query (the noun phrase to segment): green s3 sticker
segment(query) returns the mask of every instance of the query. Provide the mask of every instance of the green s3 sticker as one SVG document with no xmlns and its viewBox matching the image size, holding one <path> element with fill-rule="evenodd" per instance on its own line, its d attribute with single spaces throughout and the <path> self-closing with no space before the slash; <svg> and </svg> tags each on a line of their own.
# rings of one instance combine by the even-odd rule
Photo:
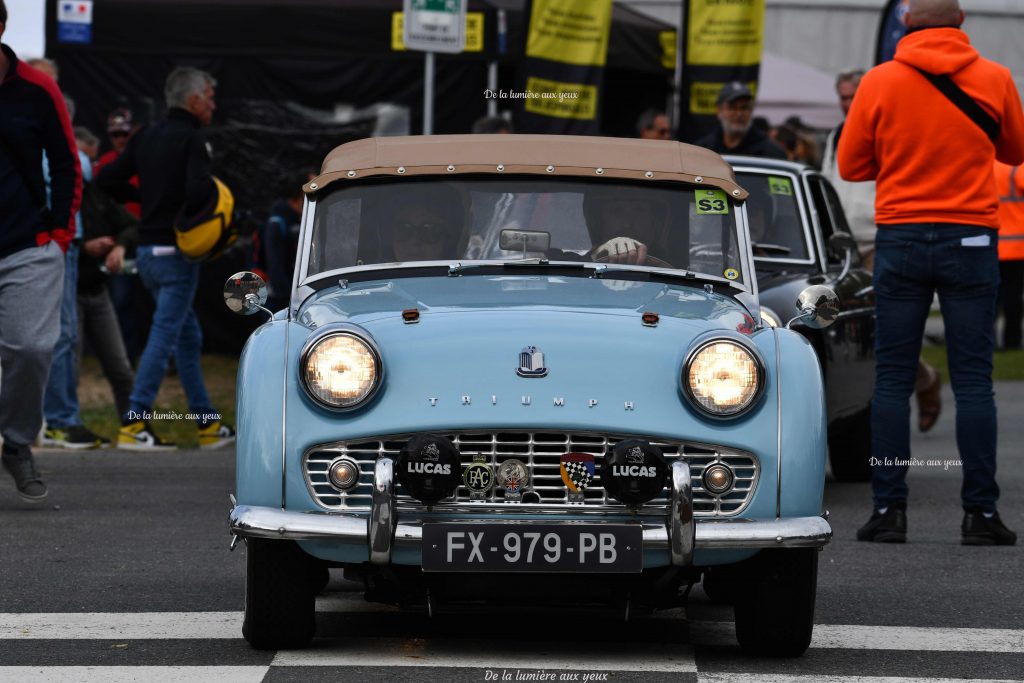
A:
<svg viewBox="0 0 1024 683">
<path fill-rule="evenodd" d="M 701 189 L 695 191 L 696 211 L 697 215 L 714 215 L 719 214 L 723 215 L 729 213 L 729 205 L 725 192 L 719 189 Z"/>
<path fill-rule="evenodd" d="M 770 193 L 776 195 L 793 196 L 793 189 L 791 179 L 784 177 L 778 177 L 770 176 L 768 180 Z"/>
</svg>

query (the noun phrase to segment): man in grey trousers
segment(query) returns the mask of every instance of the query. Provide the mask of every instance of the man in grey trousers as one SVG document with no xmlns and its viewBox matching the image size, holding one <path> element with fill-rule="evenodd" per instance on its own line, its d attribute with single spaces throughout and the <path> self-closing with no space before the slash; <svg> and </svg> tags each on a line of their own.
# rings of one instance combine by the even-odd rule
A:
<svg viewBox="0 0 1024 683">
<path fill-rule="evenodd" d="M 30 447 L 42 425 L 43 400 L 53 348 L 58 338 L 60 321 L 59 310 L 63 290 L 64 254 L 75 232 L 74 218 L 81 196 L 81 173 L 67 109 L 60 91 L 50 77 L 20 61 L 8 46 L 0 43 L 0 207 L 0 333 L 0 435 L 3 441 L 0 465 L 12 476 L 20 496 L 28 502 L 42 502 L 48 492 L 35 467 Z M 51 181 L 51 200 L 48 208 L 41 164 L 44 151 L 49 162 Z M 0 0 L 0 39 L 8 20 L 4 0 Z"/>
</svg>

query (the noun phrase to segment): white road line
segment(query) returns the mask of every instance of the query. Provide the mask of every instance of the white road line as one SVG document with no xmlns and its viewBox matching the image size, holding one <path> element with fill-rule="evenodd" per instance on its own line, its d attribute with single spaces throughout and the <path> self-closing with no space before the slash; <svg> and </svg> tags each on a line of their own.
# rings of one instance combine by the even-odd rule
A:
<svg viewBox="0 0 1024 683">
<path fill-rule="evenodd" d="M 1024 654 L 1024 630 L 996 629 L 916 627 L 817 624 L 814 629 L 811 645 L 812 649 L 978 652 Z M 734 625 L 730 622 L 690 622 L 690 633 L 693 645 L 736 645 Z"/>
<path fill-rule="evenodd" d="M 813 674 L 799 675 L 771 674 L 704 673 L 700 673 L 698 677 L 698 683 L 808 683 L 812 682 L 817 683 L 1020 683 L 1019 681 L 1006 679 L 970 679 L 887 677 L 867 677 Z"/>
<path fill-rule="evenodd" d="M 497 672 L 499 681 L 504 670 L 527 673 L 535 670 L 614 671 L 693 673 L 696 669 L 692 648 L 687 645 L 679 645 L 666 654 L 667 646 L 624 644 L 619 652 L 607 643 L 547 643 L 517 641 L 506 646 L 496 645 L 491 641 L 458 641 L 411 639 L 348 638 L 337 641 L 338 647 L 327 647 L 327 642 L 320 643 L 316 649 L 277 652 L 271 666 L 319 666 L 380 667 L 384 666 L 477 668 Z"/>
<path fill-rule="evenodd" d="M 55 640 L 84 639 L 108 639 L 127 640 L 152 639 L 241 639 L 242 612 L 153 612 L 148 613 L 0 613 L 0 639 L 51 639 Z"/>
<path fill-rule="evenodd" d="M 238 612 L 151 612 L 147 613 L 0 613 L 0 640 L 42 639 L 57 640 L 108 639 L 125 640 L 154 639 L 241 639 L 242 614 Z M 973 652 L 1024 654 L 1024 630 L 997 629 L 910 627 L 820 624 L 815 626 L 811 649 L 826 649 Z M 689 629 L 693 644 L 736 646 L 734 626 L 731 622 L 690 622 Z M 407 641 L 422 643 L 426 653 L 433 656 L 433 648 L 446 646 L 440 641 Z M 370 650 L 378 650 L 371 643 L 400 642 L 382 638 L 361 639 Z M 352 613 L 375 612 L 371 605 L 367 610 L 357 610 Z M 517 660 L 511 667 L 522 668 L 522 662 Z M 563 659 L 565 649 L 554 654 Z M 540 644 L 542 654 L 546 644 Z"/>
<path fill-rule="evenodd" d="M 13 666 L 0 668 L 0 682 L 37 683 L 192 683 L 198 681 L 216 681 L 220 683 L 260 683 L 270 668 L 266 666 L 51 666 L 46 667 Z"/>
</svg>

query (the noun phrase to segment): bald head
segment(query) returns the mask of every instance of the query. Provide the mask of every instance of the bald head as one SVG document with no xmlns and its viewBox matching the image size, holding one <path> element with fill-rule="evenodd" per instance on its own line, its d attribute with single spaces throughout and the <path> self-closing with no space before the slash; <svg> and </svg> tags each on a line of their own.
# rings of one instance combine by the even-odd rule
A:
<svg viewBox="0 0 1024 683">
<path fill-rule="evenodd" d="M 960 7 L 958 0 L 907 0 L 908 9 L 904 19 L 907 28 L 922 28 L 938 26 L 958 26 L 962 24 L 964 18 L 964 14 Z"/>
</svg>

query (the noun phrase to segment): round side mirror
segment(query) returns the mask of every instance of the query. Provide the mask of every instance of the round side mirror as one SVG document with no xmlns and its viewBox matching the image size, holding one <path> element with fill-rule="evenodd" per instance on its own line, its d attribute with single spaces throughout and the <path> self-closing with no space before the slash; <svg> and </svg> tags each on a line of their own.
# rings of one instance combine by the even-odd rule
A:
<svg viewBox="0 0 1024 683">
<path fill-rule="evenodd" d="M 857 250 L 857 244 L 854 238 L 850 235 L 846 233 L 837 233 L 830 236 L 827 242 L 827 248 L 830 254 L 833 258 L 840 259 L 845 257 L 848 253 Z"/>
<path fill-rule="evenodd" d="M 241 315 L 251 315 L 263 310 L 268 297 L 267 283 L 258 275 L 249 271 L 241 271 L 228 278 L 224 286 L 223 293 L 226 307 L 234 313 Z"/>
<path fill-rule="evenodd" d="M 798 297 L 796 304 L 802 314 L 790 322 L 790 326 L 796 321 L 812 329 L 823 329 L 828 327 L 837 319 L 839 312 L 839 298 L 832 288 L 822 285 L 812 285 L 803 290 Z"/>
</svg>

